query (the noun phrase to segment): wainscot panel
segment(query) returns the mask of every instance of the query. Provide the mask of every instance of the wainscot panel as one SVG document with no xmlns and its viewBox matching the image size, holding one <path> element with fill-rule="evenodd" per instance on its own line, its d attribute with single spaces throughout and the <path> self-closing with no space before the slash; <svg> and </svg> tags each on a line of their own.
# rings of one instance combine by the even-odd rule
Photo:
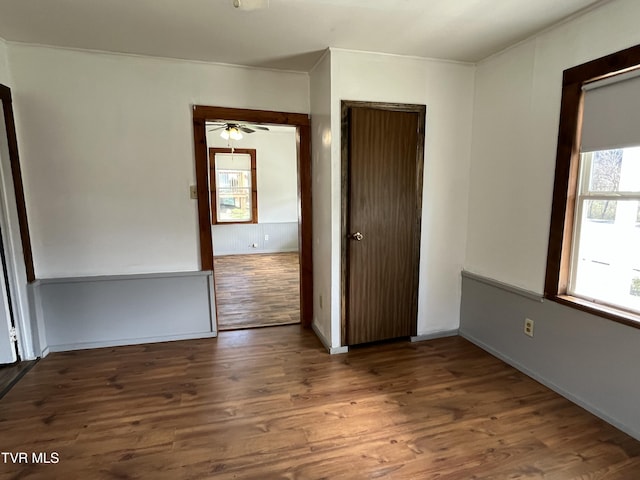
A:
<svg viewBox="0 0 640 480">
<path fill-rule="evenodd" d="M 501 283 L 467 272 L 463 272 L 460 335 L 464 337 L 637 439 L 640 439 L 640 417 L 637 412 L 640 401 L 640 383 L 638 379 L 638 366 L 640 362 L 640 330 L 549 301 L 541 301 L 541 295 L 536 296 L 531 292 L 510 286 L 506 289 Z M 525 318 L 533 319 L 534 323 L 533 338 L 524 334 Z"/>
<path fill-rule="evenodd" d="M 298 223 L 288 223 L 242 224 L 216 225 L 212 226 L 214 256 L 243 254 L 293 252 L 298 251 Z"/>
<path fill-rule="evenodd" d="M 217 336 L 216 328 L 212 271 L 196 272 L 46 279 L 37 281 L 36 290 L 41 308 L 40 312 L 46 332 L 46 342 L 50 351 L 61 351 L 110 346 Z"/>
</svg>

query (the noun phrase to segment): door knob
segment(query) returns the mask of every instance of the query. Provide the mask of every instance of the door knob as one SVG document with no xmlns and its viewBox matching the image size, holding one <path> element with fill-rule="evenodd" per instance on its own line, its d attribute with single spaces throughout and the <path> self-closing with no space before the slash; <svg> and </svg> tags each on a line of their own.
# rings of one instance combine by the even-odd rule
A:
<svg viewBox="0 0 640 480">
<path fill-rule="evenodd" d="M 356 232 L 349 235 L 348 238 L 358 241 L 360 241 L 364 238 L 363 234 L 359 232 Z"/>
</svg>

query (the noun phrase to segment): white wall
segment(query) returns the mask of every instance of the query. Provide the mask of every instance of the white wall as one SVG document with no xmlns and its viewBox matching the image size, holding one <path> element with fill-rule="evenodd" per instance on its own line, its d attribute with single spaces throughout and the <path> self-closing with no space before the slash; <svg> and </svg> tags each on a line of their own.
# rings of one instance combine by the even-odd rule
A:
<svg viewBox="0 0 640 480">
<path fill-rule="evenodd" d="M 468 236 L 465 268 L 470 271 L 538 293 L 543 291 L 555 163 L 563 70 L 568 68 L 639 43 L 640 37 L 637 20 L 640 16 L 640 3 L 634 0 L 617 0 L 482 62 L 477 66 L 472 154 Z"/>
<path fill-rule="evenodd" d="M 10 74 L 9 69 L 8 55 L 6 42 L 0 38 L 0 84 L 7 86 L 11 86 Z"/>
<path fill-rule="evenodd" d="M 8 44 L 18 134 L 36 272 L 38 278 L 154 272 L 189 271 L 199 269 L 199 253 L 196 202 L 189 199 L 189 185 L 195 183 L 191 113 L 193 104 L 276 110 L 304 113 L 309 111 L 308 75 L 202 63 L 77 51 L 16 44 Z"/>
<path fill-rule="evenodd" d="M 268 132 L 258 130 L 250 134 L 243 134 L 243 138 L 238 141 L 233 141 L 233 146 L 237 148 L 247 148 L 256 150 L 257 184 L 258 190 L 258 223 L 275 223 L 298 222 L 297 160 L 296 131 L 295 127 L 280 127 L 272 126 Z M 209 148 L 227 148 L 229 142 L 220 136 L 220 131 L 207 132 L 207 143 Z"/>
<path fill-rule="evenodd" d="M 422 226 L 418 307 L 418 334 L 422 335 L 458 329 L 461 287 L 460 272 L 463 265 L 466 245 L 470 150 L 473 97 L 474 91 L 474 65 L 332 49 L 331 53 L 332 97 L 332 171 L 331 175 L 332 249 L 332 345 L 339 345 L 340 305 L 340 220 L 341 216 L 340 167 L 340 100 L 353 100 L 427 104 L 426 125 Z"/>
<path fill-rule="evenodd" d="M 472 154 L 466 270 L 497 281 L 468 279 L 462 299 L 461 334 L 632 435 L 640 439 L 638 374 L 640 330 L 549 301 L 537 302 L 528 299 L 529 292 L 543 293 L 556 152 L 563 70 L 640 43 L 637 21 L 640 16 L 640 4 L 635 0 L 616 0 L 482 62 L 477 69 Z M 535 320 L 535 335 L 532 339 L 523 334 L 524 317 Z M 515 286 L 525 290 L 524 296 L 508 293 Z"/>
<path fill-rule="evenodd" d="M 332 156 L 331 95 L 331 52 L 328 50 L 310 74 L 310 85 L 312 152 L 312 185 L 313 197 L 312 206 L 313 254 L 313 282 L 314 288 L 313 311 L 313 325 L 326 345 L 331 347 L 332 329 L 331 306 L 333 302 L 332 295 L 332 268 L 335 263 L 332 258 L 332 230 L 335 224 L 332 220 Z"/>
</svg>

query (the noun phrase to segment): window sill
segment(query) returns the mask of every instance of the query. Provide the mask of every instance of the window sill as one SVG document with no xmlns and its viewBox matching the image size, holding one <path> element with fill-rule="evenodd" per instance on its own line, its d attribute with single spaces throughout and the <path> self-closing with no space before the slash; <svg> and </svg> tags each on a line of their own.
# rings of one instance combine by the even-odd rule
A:
<svg viewBox="0 0 640 480">
<path fill-rule="evenodd" d="M 547 299 L 591 314 L 592 314 L 635 328 L 640 329 L 640 315 L 635 314 L 627 311 L 604 305 L 596 303 L 580 298 L 568 295 L 550 295 L 545 298 Z"/>
<path fill-rule="evenodd" d="M 258 222 L 253 220 L 249 220 L 247 221 L 212 221 L 212 225 L 235 225 L 242 224 L 246 225 L 257 224 Z"/>
</svg>

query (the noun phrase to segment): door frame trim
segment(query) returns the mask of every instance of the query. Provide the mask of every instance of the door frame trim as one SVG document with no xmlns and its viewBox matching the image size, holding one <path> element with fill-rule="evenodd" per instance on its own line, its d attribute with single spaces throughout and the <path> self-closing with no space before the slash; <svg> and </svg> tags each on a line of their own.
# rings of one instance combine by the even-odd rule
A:
<svg viewBox="0 0 640 480">
<path fill-rule="evenodd" d="M 389 111 L 412 112 L 418 113 L 418 142 L 416 153 L 417 180 L 416 185 L 416 210 L 418 221 L 416 244 L 416 258 L 420 258 L 420 251 L 424 157 L 426 118 L 426 105 L 345 100 L 341 100 L 341 252 L 341 290 L 340 294 L 341 310 L 341 345 L 348 345 L 347 317 L 348 313 L 347 296 L 349 272 L 346 238 L 349 232 L 349 206 L 348 201 L 350 197 L 349 155 L 350 151 L 349 134 L 350 117 L 349 112 L 352 107 L 368 108 Z M 417 290 L 419 286 L 419 260 L 414 267 L 414 280 Z M 417 315 L 412 330 L 412 336 L 417 335 Z"/>
<path fill-rule="evenodd" d="M 6 171 L 3 186 L 11 195 L 7 195 L 6 202 L 0 200 L 0 207 L 4 210 L 3 214 L 6 229 L 2 232 L 5 261 L 5 266 L 7 270 L 7 286 L 9 297 L 9 304 L 12 310 L 12 324 L 16 331 L 18 341 L 13 345 L 16 349 L 18 361 L 36 358 L 33 342 L 34 338 L 38 336 L 38 329 L 33 329 L 30 320 L 30 309 L 28 304 L 29 284 L 33 285 L 36 281 L 30 234 L 19 154 L 13 106 L 12 88 L 0 83 L 0 102 L 3 108 L 3 116 L 5 124 L 5 131 L 8 147 L 8 158 L 2 161 L 8 161 L 10 172 Z M 21 254 L 16 243 L 19 241 L 22 248 Z M 17 225 L 15 225 L 15 216 L 17 216 Z"/>
<path fill-rule="evenodd" d="M 298 238 L 300 261 L 300 307 L 301 327 L 311 328 L 313 316 L 313 271 L 312 248 L 312 199 L 310 118 L 308 114 L 197 105 L 193 105 L 193 124 L 195 163 L 197 189 L 201 271 L 213 270 L 213 251 L 211 221 L 211 209 L 209 197 L 209 171 L 205 121 L 217 121 L 221 120 L 292 126 L 296 128 L 298 192 L 298 223 L 299 227 Z"/>
<path fill-rule="evenodd" d="M 6 132 L 8 143 L 10 164 L 18 217 L 20 236 L 26 272 L 26 278 L 28 283 L 32 283 L 36 280 L 29 229 L 27 215 L 26 204 L 21 170 L 18 152 L 18 147 L 13 109 L 11 89 L 4 85 L 0 84 L 0 101 L 3 107 Z"/>
</svg>

